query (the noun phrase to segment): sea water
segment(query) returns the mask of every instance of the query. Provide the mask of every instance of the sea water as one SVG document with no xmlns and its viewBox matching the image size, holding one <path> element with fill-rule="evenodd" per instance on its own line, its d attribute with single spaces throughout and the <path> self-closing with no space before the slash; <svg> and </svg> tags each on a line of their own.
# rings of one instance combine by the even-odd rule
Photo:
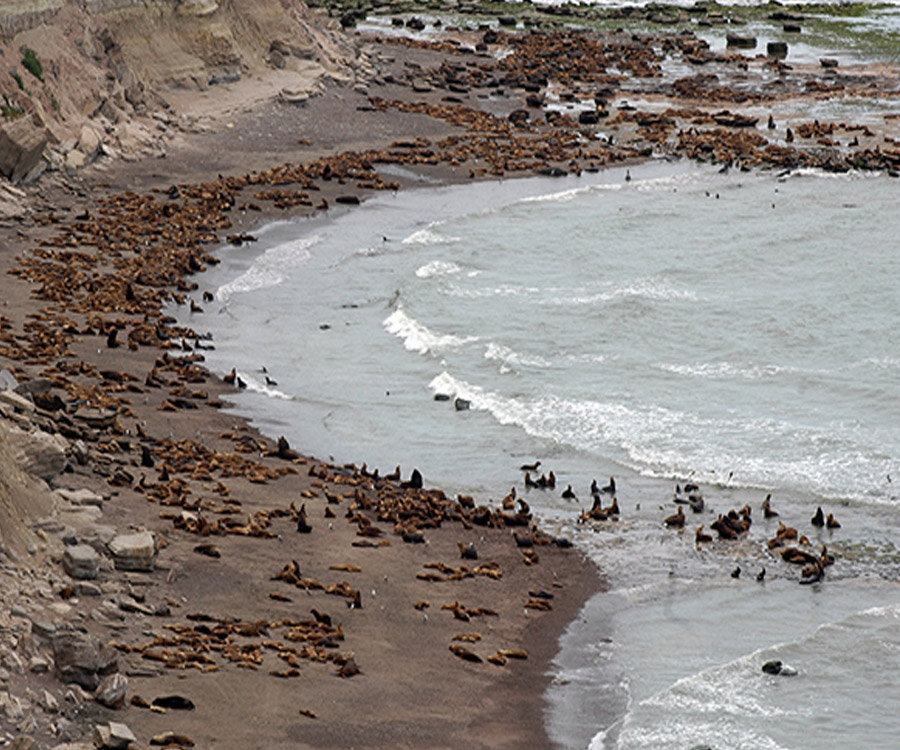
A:
<svg viewBox="0 0 900 750">
<path fill-rule="evenodd" d="M 235 395 L 233 408 L 271 435 L 318 457 L 421 472 L 429 484 L 495 502 L 515 485 L 547 528 L 570 537 L 602 568 L 609 590 L 590 601 L 562 639 L 545 717 L 549 733 L 564 748 L 897 748 L 900 735 L 900 279 L 900 182 L 885 175 L 720 170 L 682 162 L 659 161 L 564 179 L 530 178 L 379 194 L 352 211 L 267 225 L 255 245 L 220 250 L 223 262 L 202 279 L 216 299 L 187 322 L 214 338 L 206 363 L 221 374 L 235 367 L 248 388 Z M 820 585 L 800 586 L 799 573 L 765 548 L 781 519 L 838 557 Z M 694 546 L 694 527 L 746 502 L 755 521 L 746 540 Z M 616 476 L 621 521 L 579 525 L 577 518 L 590 504 L 589 482 Z M 697 482 L 708 506 L 682 533 L 666 529 L 675 483 Z M 525 490 L 519 465 L 537 459 L 558 478 L 555 491 Z M 818 505 L 838 516 L 843 528 L 819 531 L 808 522 Z M 759 667 L 776 658 L 798 670 L 795 676 L 767 676 Z M 781 518 L 764 521 L 759 505 L 769 492 Z M 571 483 L 578 500 L 562 500 L 561 490 Z"/>
</svg>

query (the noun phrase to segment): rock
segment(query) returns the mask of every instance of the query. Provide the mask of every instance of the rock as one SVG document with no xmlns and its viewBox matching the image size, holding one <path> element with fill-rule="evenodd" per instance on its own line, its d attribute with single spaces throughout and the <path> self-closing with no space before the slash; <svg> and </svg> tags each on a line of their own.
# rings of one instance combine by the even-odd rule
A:
<svg viewBox="0 0 900 750">
<path fill-rule="evenodd" d="M 8 436 L 13 456 L 22 469 L 27 473 L 48 481 L 62 473 L 67 462 L 65 450 L 67 446 L 65 439 L 58 435 L 52 435 L 37 429 L 27 432 L 13 428 L 8 428 Z"/>
<path fill-rule="evenodd" d="M 16 738 L 7 746 L 7 750 L 40 750 L 40 747 L 38 743 L 33 737 L 23 735 Z"/>
<path fill-rule="evenodd" d="M 110 708 L 116 709 L 121 708 L 124 703 L 128 685 L 128 681 L 126 676 L 117 672 L 106 677 L 95 692 L 94 697 L 100 703 Z"/>
<path fill-rule="evenodd" d="M 49 139 L 48 131 L 45 127 L 37 126 L 30 117 L 21 117 L 11 122 L 5 123 L 0 129 L 0 172 L 14 183 L 19 182 L 38 166 Z"/>
<path fill-rule="evenodd" d="M 45 711 L 49 713 L 57 713 L 59 710 L 59 703 L 55 696 L 46 689 L 41 693 L 41 704 Z"/>
<path fill-rule="evenodd" d="M 468 410 L 470 408 L 471 402 L 465 399 L 457 397 L 454 402 L 455 409 L 458 411 Z"/>
<path fill-rule="evenodd" d="M 12 390 L 16 388 L 18 384 L 14 375 L 7 369 L 0 370 L 0 391 L 7 390 Z"/>
<path fill-rule="evenodd" d="M 32 619 L 32 635 L 40 639 L 49 640 L 57 633 L 57 626 L 53 623 L 48 621 Z"/>
<path fill-rule="evenodd" d="M 28 668 L 31 673 L 45 673 L 49 671 L 51 666 L 51 661 L 46 657 L 39 655 L 34 655 L 29 661 Z"/>
<path fill-rule="evenodd" d="M 104 502 L 101 496 L 87 489 L 74 490 L 61 488 L 54 491 L 54 494 L 63 500 L 77 506 L 92 505 L 98 507 L 102 507 Z"/>
<path fill-rule="evenodd" d="M 780 41 L 767 42 L 767 55 L 770 57 L 782 59 L 788 56 L 788 46 L 786 42 Z"/>
<path fill-rule="evenodd" d="M 66 547 L 63 557 L 63 566 L 67 574 L 73 578 L 81 580 L 92 580 L 97 578 L 99 571 L 99 556 L 93 547 L 86 544 L 80 544 Z"/>
<path fill-rule="evenodd" d="M 733 47 L 751 49 L 755 49 L 757 42 L 756 37 L 750 36 L 741 36 L 736 34 L 728 33 L 726 36 L 726 43 L 728 47 Z"/>
<path fill-rule="evenodd" d="M 81 169 L 87 163 L 87 156 L 77 148 L 70 151 L 66 154 L 65 167 L 70 171 Z"/>
<path fill-rule="evenodd" d="M 13 722 L 19 722 L 24 716 L 24 712 L 21 700 L 5 691 L 0 693 L 0 715 L 5 716 L 8 721 Z"/>
<path fill-rule="evenodd" d="M 110 722 L 107 724 L 95 725 L 94 734 L 94 745 L 102 750 L 123 750 L 136 740 L 135 736 L 127 726 L 118 722 Z"/>
<path fill-rule="evenodd" d="M 3 650 L 2 660 L 0 660 L 0 664 L 2 664 L 3 668 L 13 673 L 20 674 L 24 674 L 24 666 L 19 656 L 13 651 L 5 647 Z"/>
<path fill-rule="evenodd" d="M 117 657 L 116 652 L 102 643 L 98 638 L 76 632 L 64 632 L 53 637 L 52 644 L 57 674 L 63 682 L 74 682 L 88 690 L 96 690 L 104 676 L 117 670 Z"/>
<path fill-rule="evenodd" d="M 92 159 L 99 152 L 102 141 L 96 130 L 86 124 L 82 126 L 78 141 L 78 148 L 88 159 Z"/>
<path fill-rule="evenodd" d="M 286 87 L 281 89 L 278 96 L 280 101 L 285 104 L 300 105 L 306 104 L 309 98 L 309 94 L 305 90 Z"/>
<path fill-rule="evenodd" d="M 156 550 L 151 532 L 144 531 L 140 533 L 116 536 L 108 545 L 109 550 L 113 556 L 116 568 L 120 570 L 137 571 L 152 571 Z"/>
<path fill-rule="evenodd" d="M 0 403 L 13 408 L 17 412 L 28 415 L 32 414 L 35 408 L 33 403 L 28 399 L 13 390 L 8 389 L 0 390 Z"/>
</svg>

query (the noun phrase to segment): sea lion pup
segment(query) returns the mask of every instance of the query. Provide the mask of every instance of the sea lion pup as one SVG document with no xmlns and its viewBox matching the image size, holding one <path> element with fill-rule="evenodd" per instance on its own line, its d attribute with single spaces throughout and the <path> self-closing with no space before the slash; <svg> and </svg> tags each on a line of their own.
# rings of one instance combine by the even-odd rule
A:
<svg viewBox="0 0 900 750">
<path fill-rule="evenodd" d="M 770 502 L 771 500 L 771 493 L 768 493 L 763 503 L 762 508 L 764 516 L 766 519 L 779 516 L 779 513 L 771 508 Z"/>
<path fill-rule="evenodd" d="M 825 520 L 824 513 L 819 505 L 815 514 L 811 520 L 812 525 L 820 528 L 825 525 Z"/>
<path fill-rule="evenodd" d="M 812 584 L 821 580 L 824 574 L 824 568 L 820 560 L 816 559 L 814 561 L 804 567 L 801 572 L 801 584 Z"/>
<path fill-rule="evenodd" d="M 699 544 L 713 541 L 713 537 L 703 531 L 703 526 L 702 524 L 696 529 L 695 538 L 695 543 L 699 545 Z"/>
<path fill-rule="evenodd" d="M 541 464 L 541 460 L 537 460 L 533 463 L 529 464 L 524 464 L 519 467 L 521 471 L 525 471 L 527 472 L 534 471 L 536 472 L 538 468 Z"/>
<path fill-rule="evenodd" d="M 829 513 L 826 519 L 826 527 L 830 529 L 841 528 L 841 524 L 837 521 L 833 515 Z"/>
<path fill-rule="evenodd" d="M 601 489 L 601 492 L 606 494 L 615 495 L 616 493 L 616 483 L 614 477 L 611 476 L 609 484 Z"/>
<path fill-rule="evenodd" d="M 667 527 L 674 528 L 683 528 L 685 523 L 685 517 L 683 508 L 679 506 L 677 513 L 670 516 L 663 520 Z"/>
<path fill-rule="evenodd" d="M 570 500 L 577 499 L 571 484 L 568 484 L 566 489 L 561 493 L 561 497 L 565 499 Z"/>
<path fill-rule="evenodd" d="M 776 533 L 776 537 L 783 539 L 796 539 L 798 535 L 797 529 L 791 527 L 787 527 L 783 522 L 779 522 L 779 527 Z"/>
</svg>

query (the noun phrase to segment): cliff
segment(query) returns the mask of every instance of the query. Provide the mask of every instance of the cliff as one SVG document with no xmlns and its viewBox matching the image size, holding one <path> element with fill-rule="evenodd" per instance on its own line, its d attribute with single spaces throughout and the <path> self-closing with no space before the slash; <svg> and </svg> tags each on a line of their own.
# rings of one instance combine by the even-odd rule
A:
<svg viewBox="0 0 900 750">
<path fill-rule="evenodd" d="M 248 87 L 272 78 L 294 94 L 315 88 L 327 76 L 344 80 L 351 78 L 356 52 L 335 23 L 296 0 L 30 0 L 0 0 L 0 129 L 9 130 L 10 123 L 25 118 L 54 149 L 48 164 L 59 168 L 78 169 L 99 154 L 158 147 L 160 121 L 165 123 L 190 108 L 191 95 L 225 85 Z M 15 136 L 0 137 L 0 171 L 13 181 L 27 180 L 48 165 L 24 154 L 35 149 L 35 136 L 22 146 Z M 145 128 L 131 126 L 145 117 Z"/>
</svg>

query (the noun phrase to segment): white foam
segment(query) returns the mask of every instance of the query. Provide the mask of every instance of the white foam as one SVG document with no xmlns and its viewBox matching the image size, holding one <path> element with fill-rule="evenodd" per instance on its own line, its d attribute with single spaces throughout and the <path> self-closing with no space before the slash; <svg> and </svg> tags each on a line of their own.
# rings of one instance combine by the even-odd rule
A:
<svg viewBox="0 0 900 750">
<path fill-rule="evenodd" d="M 523 366 L 527 367 L 548 368 L 554 366 L 551 361 L 538 355 L 521 354 L 508 347 L 490 341 L 485 347 L 484 358 L 489 360 L 496 361 L 508 366 L 519 367 Z"/>
<path fill-rule="evenodd" d="M 256 376 L 247 374 L 242 372 L 237 372 L 238 377 L 245 383 L 247 391 L 257 393 L 273 398 L 291 401 L 296 399 L 292 395 L 280 390 L 273 386 L 267 385 L 264 381 L 260 381 Z"/>
<path fill-rule="evenodd" d="M 459 241 L 459 237 L 444 235 L 437 231 L 435 227 L 439 226 L 445 222 L 433 222 L 426 227 L 413 233 L 402 240 L 402 245 L 426 245 L 426 246 L 451 244 Z"/>
<path fill-rule="evenodd" d="M 737 378 L 749 380 L 756 380 L 767 377 L 771 377 L 785 371 L 791 371 L 792 368 L 785 368 L 774 365 L 756 365 L 742 366 L 728 362 L 718 362 L 720 363 L 676 364 L 669 364 L 665 363 L 658 365 L 661 370 L 689 377 L 697 377 L 711 379 L 733 379 Z"/>
<path fill-rule="evenodd" d="M 216 298 L 221 302 L 227 302 L 232 296 L 278 285 L 284 281 L 289 270 L 306 262 L 311 258 L 310 248 L 322 240 L 321 234 L 315 236 L 294 240 L 268 249 L 254 261 L 250 268 L 234 280 L 221 286 L 216 292 Z"/>
<path fill-rule="evenodd" d="M 383 321 L 383 326 L 387 332 L 402 339 L 406 349 L 422 354 L 439 354 L 442 350 L 458 348 L 466 344 L 475 342 L 480 339 L 476 336 L 461 337 L 451 334 L 440 334 L 433 331 L 423 324 L 406 314 L 402 307 L 398 307 L 394 312 Z"/>
<path fill-rule="evenodd" d="M 418 278 L 432 278 L 430 277 L 449 275 L 458 273 L 462 270 L 459 265 L 452 261 L 434 260 L 418 268 L 415 273 Z"/>
</svg>

